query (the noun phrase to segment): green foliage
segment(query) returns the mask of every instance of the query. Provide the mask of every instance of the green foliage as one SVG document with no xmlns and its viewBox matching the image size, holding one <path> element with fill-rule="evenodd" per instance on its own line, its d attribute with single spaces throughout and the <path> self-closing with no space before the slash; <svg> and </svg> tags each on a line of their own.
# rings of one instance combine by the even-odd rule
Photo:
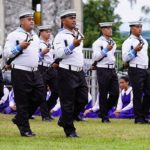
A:
<svg viewBox="0 0 150 150">
<path fill-rule="evenodd" d="M 86 47 L 91 47 L 92 43 L 97 39 L 100 33 L 99 28 L 99 27 L 98 23 L 101 22 L 117 22 L 113 28 L 114 33 L 118 30 L 120 23 L 119 23 L 121 18 L 120 17 L 119 15 L 115 14 L 114 13 L 115 6 L 116 8 L 119 2 L 117 1 L 119 0 L 88 0 L 88 1 L 85 5 L 84 3 L 83 9 L 84 19 L 83 17 L 84 23 L 84 32 L 85 36 L 84 45 Z"/>
<path fill-rule="evenodd" d="M 119 32 L 116 32 L 115 34 L 114 32 L 113 39 L 116 43 L 117 47 L 117 50 L 121 50 L 122 46 L 122 43 L 128 38 L 126 37 L 122 37 Z"/>
</svg>

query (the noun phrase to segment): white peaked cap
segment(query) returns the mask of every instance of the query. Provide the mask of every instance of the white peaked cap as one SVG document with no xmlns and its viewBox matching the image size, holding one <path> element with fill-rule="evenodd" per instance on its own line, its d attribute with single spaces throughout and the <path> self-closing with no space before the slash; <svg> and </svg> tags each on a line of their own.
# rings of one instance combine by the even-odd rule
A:
<svg viewBox="0 0 150 150">
<path fill-rule="evenodd" d="M 99 23 L 100 27 L 112 27 L 113 23 L 114 22 L 102 22 L 104 23 Z"/>
<path fill-rule="evenodd" d="M 140 21 L 135 21 L 133 22 L 129 22 L 129 26 L 140 25 L 142 25 L 142 22 Z"/>
<path fill-rule="evenodd" d="M 34 11 L 30 10 L 26 10 L 19 13 L 19 18 L 22 18 L 32 16 L 34 15 Z"/>
<path fill-rule="evenodd" d="M 69 16 L 76 16 L 76 10 L 72 9 L 67 9 L 69 10 L 64 10 L 59 13 L 60 18 L 66 17 Z"/>
<path fill-rule="evenodd" d="M 51 28 L 51 26 L 49 25 L 41 25 L 43 26 L 38 26 L 38 29 L 41 30 L 50 30 Z"/>
</svg>

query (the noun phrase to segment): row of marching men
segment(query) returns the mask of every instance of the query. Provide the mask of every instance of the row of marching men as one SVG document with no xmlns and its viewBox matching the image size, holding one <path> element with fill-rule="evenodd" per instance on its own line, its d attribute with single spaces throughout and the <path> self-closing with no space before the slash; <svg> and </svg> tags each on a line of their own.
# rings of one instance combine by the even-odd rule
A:
<svg viewBox="0 0 150 150">
<path fill-rule="evenodd" d="M 88 88 L 83 70 L 84 59 L 82 51 L 83 45 L 83 39 L 84 37 L 76 27 L 76 10 L 66 10 L 60 13 L 61 29 L 55 37 L 53 42 L 55 58 L 53 63 L 52 50 L 49 45 L 49 30 L 42 25 L 39 29 L 40 40 L 33 30 L 34 27 L 33 12 L 27 11 L 19 14 L 20 26 L 19 28 L 9 34 L 6 40 L 4 51 L 4 57 L 11 59 L 11 75 L 17 112 L 16 116 L 11 120 L 19 129 L 21 136 L 31 137 L 36 135 L 30 128 L 29 119 L 40 105 L 43 120 L 51 119 L 49 114 L 50 106 L 52 107 L 58 98 L 60 98 L 61 109 L 62 113 L 58 121 L 58 125 L 64 129 L 66 136 L 71 138 L 78 137 L 73 121 L 80 113 L 84 111 L 85 106 L 88 102 Z M 135 118 L 135 123 L 148 124 L 147 116 L 149 109 L 150 73 L 148 67 L 148 56 L 147 52 L 148 46 L 147 41 L 141 36 L 142 22 L 130 22 L 131 35 L 123 44 L 122 50 L 123 60 L 129 67 L 129 77 L 133 90 L 133 102 Z M 99 88 L 99 97 L 100 115 L 102 119 L 102 123 L 110 123 L 108 111 L 113 108 L 111 107 L 116 106 L 119 95 L 119 83 L 115 68 L 115 56 L 116 44 L 112 37 L 112 22 L 106 22 L 104 23 L 100 23 L 100 30 L 102 34 L 93 44 L 93 54 L 94 66 L 96 69 Z M 47 84 L 51 90 L 50 104 L 47 107 L 46 98 Z M 114 115 L 119 115 L 122 110 L 117 110 Z"/>
</svg>

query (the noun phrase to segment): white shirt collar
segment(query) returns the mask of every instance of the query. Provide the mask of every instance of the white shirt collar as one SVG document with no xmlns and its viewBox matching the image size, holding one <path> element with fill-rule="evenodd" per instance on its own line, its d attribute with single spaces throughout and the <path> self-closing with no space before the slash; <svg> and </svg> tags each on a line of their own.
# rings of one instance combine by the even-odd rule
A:
<svg viewBox="0 0 150 150">
<path fill-rule="evenodd" d="M 108 42 L 110 40 L 114 40 L 112 38 L 106 39 L 103 35 L 99 37 L 101 38 L 100 39 L 105 41 Z"/>
<path fill-rule="evenodd" d="M 126 92 L 127 96 L 132 90 L 132 87 L 129 87 L 125 92 L 125 90 L 124 88 L 121 92 L 123 96 Z"/>
<path fill-rule="evenodd" d="M 40 39 L 41 44 L 42 43 L 49 44 L 51 42 L 48 42 L 44 41 L 41 37 Z"/>
<path fill-rule="evenodd" d="M 16 31 L 26 33 L 24 34 L 35 35 L 36 34 L 32 29 L 31 33 L 25 31 L 22 27 L 18 27 L 16 30 Z"/>
<path fill-rule="evenodd" d="M 72 34 L 73 36 L 73 32 L 72 32 L 65 28 L 63 28 L 60 32 L 67 34 Z"/>
<path fill-rule="evenodd" d="M 136 37 L 136 36 L 132 34 L 131 33 L 130 38 L 138 39 L 143 37 L 140 35 L 140 37 Z"/>
</svg>

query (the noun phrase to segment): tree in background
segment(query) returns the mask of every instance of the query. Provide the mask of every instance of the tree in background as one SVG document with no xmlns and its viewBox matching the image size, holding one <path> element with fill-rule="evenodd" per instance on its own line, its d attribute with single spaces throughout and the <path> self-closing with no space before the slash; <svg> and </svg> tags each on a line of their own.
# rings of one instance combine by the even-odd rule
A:
<svg viewBox="0 0 150 150">
<path fill-rule="evenodd" d="M 83 9 L 83 16 L 84 30 L 85 38 L 84 43 L 84 47 L 91 47 L 93 42 L 98 38 L 99 34 L 99 27 L 98 23 L 101 22 L 116 22 L 114 28 L 113 26 L 113 31 L 115 36 L 120 37 L 119 33 L 117 33 L 120 23 L 121 25 L 120 21 L 121 19 L 119 15 L 114 13 L 114 11 L 118 4 L 119 3 L 118 0 L 88 0 L 86 4 L 84 4 Z"/>
</svg>

